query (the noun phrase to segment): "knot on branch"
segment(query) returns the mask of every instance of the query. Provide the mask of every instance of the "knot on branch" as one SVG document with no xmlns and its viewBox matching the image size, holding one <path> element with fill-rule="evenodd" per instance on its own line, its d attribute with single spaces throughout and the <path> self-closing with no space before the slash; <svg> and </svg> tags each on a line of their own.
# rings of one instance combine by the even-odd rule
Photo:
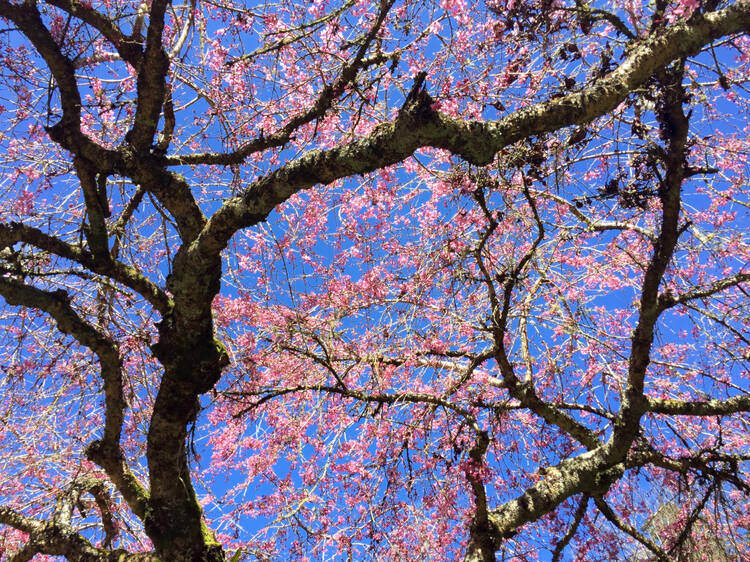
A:
<svg viewBox="0 0 750 562">
<path fill-rule="evenodd" d="M 118 446 L 101 440 L 94 440 L 85 448 L 85 455 L 88 460 L 95 463 L 99 466 L 103 467 L 110 464 L 122 460 L 122 452 Z"/>
<path fill-rule="evenodd" d="M 483 463 L 485 454 L 490 442 L 489 436 L 487 431 L 478 431 L 475 443 L 469 452 L 469 457 L 475 462 L 479 464 Z"/>
<path fill-rule="evenodd" d="M 51 293 L 52 297 L 59 301 L 64 305 L 70 305 L 71 301 L 71 297 L 65 290 L 61 289 L 57 289 Z"/>
<path fill-rule="evenodd" d="M 411 89 L 398 113 L 398 122 L 406 118 L 418 122 L 424 122 L 430 119 L 434 113 L 433 105 L 434 101 L 425 88 L 425 82 L 427 74 L 425 71 L 420 71 L 416 75 Z"/>
<path fill-rule="evenodd" d="M 490 516 L 481 521 L 476 520 L 472 521 L 469 529 L 470 537 L 470 542 L 463 562 L 491 560 L 494 559 L 494 553 L 501 548 L 504 539 L 510 538 L 516 534 L 516 531 L 511 531 L 507 533 L 503 534 L 497 522 L 493 520 L 493 516 Z"/>
</svg>

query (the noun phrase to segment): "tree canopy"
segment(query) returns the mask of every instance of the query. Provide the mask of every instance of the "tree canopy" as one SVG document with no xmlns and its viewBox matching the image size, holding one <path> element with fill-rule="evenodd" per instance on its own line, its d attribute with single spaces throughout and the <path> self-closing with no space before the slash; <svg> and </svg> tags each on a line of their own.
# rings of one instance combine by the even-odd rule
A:
<svg viewBox="0 0 750 562">
<path fill-rule="evenodd" d="M 722 561 L 750 558 L 748 491 L 750 188 L 748 184 L 750 52 L 750 2 L 713 0 L 587 2 L 583 0 L 321 0 L 253 3 L 236 0 L 0 0 L 0 297 L 0 550 L 4 561 L 60 556 L 71 560 L 212 561 L 227 560 L 684 560 L 701 550 Z"/>
</svg>

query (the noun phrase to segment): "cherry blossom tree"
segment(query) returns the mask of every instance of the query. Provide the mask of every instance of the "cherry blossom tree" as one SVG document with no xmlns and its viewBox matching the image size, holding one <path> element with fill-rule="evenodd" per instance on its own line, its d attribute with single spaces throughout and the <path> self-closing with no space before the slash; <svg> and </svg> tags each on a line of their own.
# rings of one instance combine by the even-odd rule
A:
<svg viewBox="0 0 750 562">
<path fill-rule="evenodd" d="M 686 560 L 699 550 L 726 561 L 750 558 L 747 463 L 750 254 L 748 210 L 750 2 L 711 0 L 585 2 L 581 0 L 313 0 L 309 2 L 1 0 L 0 260 L 2 401 L 0 407 L 0 545 L 3 559 L 216 561 L 309 559 L 466 560 Z"/>
</svg>

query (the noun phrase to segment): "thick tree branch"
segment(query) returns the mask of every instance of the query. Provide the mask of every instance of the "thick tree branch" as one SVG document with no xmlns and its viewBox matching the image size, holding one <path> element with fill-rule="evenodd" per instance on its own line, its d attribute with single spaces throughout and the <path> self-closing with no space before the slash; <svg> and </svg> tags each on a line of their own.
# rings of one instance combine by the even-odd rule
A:
<svg viewBox="0 0 750 562">
<path fill-rule="evenodd" d="M 100 196 L 96 170 L 92 165 L 80 157 L 74 157 L 74 164 L 81 187 L 85 204 L 88 223 L 84 228 L 85 235 L 95 262 L 100 263 L 106 263 L 111 261 L 105 217 L 108 213 L 108 202 L 106 198 L 106 193 Z"/>
<path fill-rule="evenodd" d="M 750 411 L 750 395 L 746 395 L 736 396 L 725 400 L 689 401 L 666 399 L 647 398 L 647 410 L 654 413 L 672 415 L 707 416 L 718 416 Z"/>
<path fill-rule="evenodd" d="M 675 248 L 679 234 L 680 192 L 683 179 L 688 122 L 682 107 L 686 97 L 681 83 L 683 66 L 680 62 L 673 69 L 660 71 L 658 75 L 661 88 L 662 111 L 659 116 L 663 137 L 667 140 L 668 148 L 664 155 L 665 178 L 659 190 L 662 207 L 661 231 L 654 245 L 654 251 L 645 273 L 641 293 L 641 302 L 637 326 L 633 336 L 626 391 L 623 396 L 621 409 L 615 420 L 613 435 L 605 446 L 597 447 L 598 443 L 591 443 L 590 451 L 572 459 L 563 461 L 552 469 L 546 471 L 546 476 L 517 499 L 507 502 L 492 513 L 494 525 L 501 538 L 526 523 L 537 519 L 554 508 L 572 494 L 583 492 L 601 496 L 626 468 L 624 460 L 637 433 L 646 403 L 643 393 L 644 376 L 649 363 L 655 325 L 661 312 L 658 305 L 660 284 Z M 511 364 L 505 355 L 503 346 L 499 345 L 498 360 L 505 384 L 519 386 Z M 509 301 L 509 290 L 513 289 L 514 277 L 518 275 L 522 261 L 516 267 L 506 282 L 500 329 L 503 336 Z M 528 252 L 524 259 L 529 259 Z"/>
<path fill-rule="evenodd" d="M 10 526 L 29 534 L 29 540 L 22 548 L 8 559 L 13 562 L 29 561 L 37 554 L 64 556 L 68 559 L 83 562 L 157 562 L 157 558 L 151 553 L 130 553 L 122 549 L 110 550 L 95 547 L 84 537 L 72 529 L 68 523 L 57 521 L 46 522 L 25 516 L 11 508 L 0 506 L 0 523 Z"/>
<path fill-rule="evenodd" d="M 0 523 L 10 526 L 25 533 L 30 534 L 40 529 L 43 524 L 39 521 L 30 517 L 25 516 L 21 513 L 8 507 L 0 506 Z"/>
<path fill-rule="evenodd" d="M 485 454 L 490 442 L 489 436 L 486 431 L 477 431 L 474 445 L 469 452 L 470 461 L 465 468 L 464 473 L 470 485 L 474 498 L 474 515 L 470 526 L 469 541 L 463 562 L 495 562 L 495 552 L 499 546 L 497 539 L 497 530 L 493 528 L 488 508 L 485 486 L 481 473 L 481 468 L 485 461 Z"/>
<path fill-rule="evenodd" d="M 110 548 L 118 533 L 113 517 L 112 508 L 112 502 L 105 482 L 95 478 L 79 478 L 77 483 L 80 483 L 81 488 L 93 496 L 100 514 L 105 535 L 103 543 L 103 548 Z"/>
<path fill-rule="evenodd" d="M 169 57 L 163 45 L 162 36 L 164 28 L 165 10 L 170 1 L 166 0 L 154 0 L 151 4 L 149 14 L 149 21 L 143 58 L 138 68 L 137 87 L 137 101 L 133 127 L 126 137 L 137 153 L 142 153 L 148 150 L 152 144 L 159 120 L 161 109 L 166 97 L 166 77 L 169 67 Z"/>
<path fill-rule="evenodd" d="M 159 201 L 167 210 L 177 223 L 177 229 L 186 251 L 188 246 L 198 235 L 206 224 L 206 218 L 198 205 L 187 181 L 182 175 L 164 169 L 161 160 L 155 156 L 148 154 L 135 155 L 129 154 L 126 158 L 126 165 L 127 172 L 135 184 L 156 196 Z"/>
<path fill-rule="evenodd" d="M 242 195 L 228 200 L 210 220 L 200 238 L 200 251 L 216 252 L 223 248 L 235 231 L 264 220 L 272 209 L 298 191 L 320 184 L 328 184 L 341 178 L 365 173 L 400 162 L 422 147 L 442 148 L 460 156 L 469 163 L 483 165 L 489 164 L 499 150 L 521 139 L 589 121 L 611 110 L 651 77 L 656 71 L 672 61 L 698 52 L 701 48 L 722 36 L 750 30 L 750 2 L 742 2 L 687 23 L 676 24 L 633 45 L 627 57 L 619 67 L 580 92 L 533 105 L 496 122 L 463 121 L 446 116 L 432 110 L 429 95 L 420 103 L 402 111 L 396 121 L 381 125 L 366 138 L 326 151 L 313 151 L 259 180 Z M 166 161 L 172 165 L 182 164 L 179 157 Z"/>
<path fill-rule="evenodd" d="M 551 511 L 568 498 L 576 494 L 585 493 L 592 495 L 605 493 L 616 480 L 621 477 L 626 468 L 624 462 L 611 465 L 606 462 L 605 449 L 600 449 L 584 453 L 574 458 L 561 461 L 557 466 L 545 468 L 543 478 L 518 497 L 493 510 L 489 515 L 497 534 L 497 539 L 501 540 L 515 534 L 521 526 L 538 519 Z"/>
<path fill-rule="evenodd" d="M 685 175 L 686 145 L 690 119 L 684 113 L 683 105 L 687 98 L 682 82 L 684 71 L 684 61 L 680 61 L 670 70 L 660 70 L 657 74 L 660 91 L 660 110 L 658 114 L 662 138 L 666 140 L 667 148 L 662 157 L 665 174 L 658 191 L 662 207 L 660 230 L 653 252 L 645 271 L 641 289 L 637 324 L 632 336 L 626 388 L 621 398 L 621 408 L 616 420 L 613 434 L 608 444 L 613 458 L 621 458 L 630 447 L 638 432 L 641 417 L 645 410 L 644 381 L 649 363 L 655 327 L 663 308 L 659 307 L 659 287 L 675 250 L 680 233 L 679 220 L 681 209 L 681 187 Z"/>
<path fill-rule="evenodd" d="M 115 444 L 110 441 L 96 440 L 87 447 L 85 452 L 88 459 L 103 468 L 107 475 L 128 504 L 133 513 L 142 521 L 146 518 L 149 500 L 149 494 L 147 490 L 129 468 L 123 456 L 119 444 Z"/>
</svg>

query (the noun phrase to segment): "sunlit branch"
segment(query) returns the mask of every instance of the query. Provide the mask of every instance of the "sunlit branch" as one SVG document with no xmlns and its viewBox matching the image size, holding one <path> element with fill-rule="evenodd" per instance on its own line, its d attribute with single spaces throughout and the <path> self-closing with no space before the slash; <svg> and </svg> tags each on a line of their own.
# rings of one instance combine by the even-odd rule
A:
<svg viewBox="0 0 750 562">
<path fill-rule="evenodd" d="M 493 356 L 497 353 L 503 334 L 501 313 L 503 309 L 493 278 L 483 256 L 488 241 L 500 225 L 499 224 L 492 213 L 487 206 L 483 192 L 480 188 L 474 191 L 473 196 L 484 215 L 487 221 L 487 226 L 483 231 L 472 253 L 485 285 L 490 306 L 490 316 L 492 320 L 491 328 L 493 333 L 493 344 L 491 352 Z"/>
<path fill-rule="evenodd" d="M 333 376 L 336 381 L 342 388 L 346 388 L 347 385 L 332 363 L 337 359 L 332 358 L 329 352 L 328 347 L 323 341 L 314 334 L 309 334 L 321 348 L 324 354 L 324 358 L 308 350 L 289 345 L 282 345 L 281 349 L 295 353 L 309 358 L 323 367 Z"/>
<path fill-rule="evenodd" d="M 10 562 L 30 561 L 37 554 L 64 556 L 71 560 L 77 560 L 89 562 L 113 562 L 118 561 L 149 562 L 157 562 L 157 558 L 151 553 L 131 553 L 121 549 L 111 550 L 95 547 L 83 536 L 72 529 L 68 521 L 58 519 L 54 521 L 42 521 L 26 516 L 8 507 L 0 506 L 0 523 L 10 526 L 28 534 L 29 538 L 25 545 L 18 551 L 8 558 Z M 72 505 L 68 505 L 70 498 L 65 498 L 64 502 L 68 509 L 72 509 Z"/>
<path fill-rule="evenodd" d="M 602 494 L 623 474 L 626 467 L 623 463 L 608 465 L 603 462 L 602 449 L 581 454 L 574 458 L 561 461 L 558 465 L 546 468 L 544 477 L 519 496 L 492 510 L 490 517 L 500 538 L 506 538 L 515 534 L 520 527 L 541 517 L 550 512 L 568 498 L 579 493 Z"/>
<path fill-rule="evenodd" d="M 25 533 L 29 534 L 39 529 L 42 523 L 17 511 L 0 505 L 0 523 L 8 525 Z"/>
<path fill-rule="evenodd" d="M 540 276 L 534 284 L 529 290 L 521 306 L 519 325 L 522 357 L 526 370 L 525 383 L 533 383 L 533 362 L 529 348 L 528 327 L 528 311 L 531 301 L 545 280 L 544 276 Z"/>
<path fill-rule="evenodd" d="M 156 148 L 161 151 L 166 152 L 171 143 L 176 125 L 176 120 L 172 96 L 172 86 L 168 84 L 167 89 L 166 98 L 164 104 L 164 127 L 162 132 L 159 136 L 156 144 Z"/>
<path fill-rule="evenodd" d="M 112 501 L 109 495 L 105 481 L 92 479 L 83 483 L 84 488 L 92 495 L 99 510 L 105 535 L 103 545 L 106 548 L 110 548 L 118 533 L 117 527 L 113 518 L 112 505 Z"/>
<path fill-rule="evenodd" d="M 183 23 L 182 28 L 178 37 L 169 53 L 169 58 L 172 59 L 176 58 L 179 54 L 187 39 L 190 29 L 193 25 L 195 6 L 195 0 L 190 0 L 187 6 L 184 10 L 185 16 L 185 20 Z"/>
<path fill-rule="evenodd" d="M 125 405 L 122 395 L 121 360 L 117 346 L 107 337 L 82 319 L 71 306 L 69 297 L 65 291 L 59 290 L 52 292 L 45 291 L 8 277 L 1 277 L 0 282 L 0 293 L 9 304 L 37 309 L 49 315 L 56 321 L 58 329 L 64 334 L 69 335 L 96 354 L 101 366 L 102 378 L 105 384 L 106 412 L 104 435 L 105 440 L 119 444 L 120 433 Z"/>
<path fill-rule="evenodd" d="M 146 16 L 148 12 L 148 4 L 144 1 L 139 3 L 133 23 L 131 37 L 139 42 L 143 40 L 142 31 L 143 26 Z"/>
<path fill-rule="evenodd" d="M 672 415 L 705 416 L 717 416 L 750 411 L 750 394 L 733 397 L 725 400 L 691 401 L 651 398 L 647 397 L 647 410 L 654 413 Z"/>
<path fill-rule="evenodd" d="M 750 29 L 750 5 L 742 2 L 690 23 L 679 23 L 637 43 L 619 67 L 581 91 L 524 108 L 499 121 L 485 122 L 454 119 L 435 112 L 430 119 L 410 123 L 409 129 L 402 129 L 397 122 L 381 126 L 367 138 L 325 152 L 308 155 L 286 166 L 297 168 L 307 165 L 311 169 L 310 182 L 302 182 L 280 198 L 281 202 L 298 190 L 308 188 L 317 183 L 330 183 L 341 177 L 363 173 L 401 161 L 419 148 L 429 146 L 446 149 L 477 165 L 488 165 L 499 150 L 523 138 L 557 130 L 570 125 L 588 122 L 614 108 L 634 90 L 650 78 L 657 69 L 678 58 L 695 53 L 716 38 Z M 235 156 L 220 155 L 221 161 L 202 156 L 201 162 L 229 165 L 241 163 L 243 158 L 239 153 Z M 336 159 L 339 172 L 317 174 L 313 171 L 325 158 L 329 169 Z M 380 154 L 377 165 L 371 164 L 373 148 Z M 175 165 L 186 163 L 180 156 L 168 161 Z M 263 211 L 248 210 L 246 214 L 257 215 Z M 260 146 L 264 139 L 253 141 Z M 230 200 L 227 205 L 238 205 Z M 244 199 L 253 192 L 252 187 Z"/>
<path fill-rule="evenodd" d="M 122 59 L 118 53 L 112 52 L 106 52 L 90 56 L 79 58 L 73 61 L 74 66 L 76 70 L 90 67 L 107 62 L 114 62 Z"/>
<path fill-rule="evenodd" d="M 583 91 L 525 108 L 497 122 L 467 122 L 442 115 L 432 109 L 432 100 L 423 88 L 424 75 L 415 84 L 395 122 L 380 125 L 369 137 L 326 151 L 313 150 L 258 180 L 240 196 L 228 200 L 210 219 L 198 238 L 195 260 L 202 261 L 221 251 L 236 231 L 265 220 L 271 210 L 297 192 L 317 184 L 328 184 L 342 177 L 365 173 L 402 161 L 420 147 L 430 146 L 446 149 L 477 165 L 489 164 L 499 149 L 531 135 L 552 131 L 572 124 L 585 122 L 612 109 L 659 68 L 676 58 L 693 53 L 720 36 L 750 28 L 750 3 L 740 3 L 695 22 L 677 24 L 639 43 L 618 68 Z"/>
<path fill-rule="evenodd" d="M 550 191 L 534 190 L 535 196 L 549 199 L 566 206 L 569 211 L 579 220 L 585 225 L 587 230 L 600 232 L 612 230 L 629 231 L 635 232 L 643 236 L 654 243 L 657 237 L 649 230 L 640 226 L 619 221 L 605 221 L 597 219 L 592 219 L 583 213 L 573 202 L 569 201 Z"/>
<path fill-rule="evenodd" d="M 528 399 L 524 400 L 514 395 L 523 402 L 515 406 L 488 404 L 480 400 L 473 401 L 472 405 L 494 410 L 498 408 L 505 410 L 510 409 L 528 408 L 582 443 L 589 448 L 595 448 L 600 444 L 594 432 L 558 410 L 558 408 L 584 410 L 612 420 L 612 415 L 598 409 L 581 405 L 559 404 L 549 404 L 536 397 L 536 400 Z M 343 390 L 348 391 L 347 385 L 333 365 L 334 362 L 354 361 L 367 364 L 373 367 L 380 365 L 401 365 L 407 362 L 406 358 L 381 356 L 321 357 L 302 348 L 286 345 L 284 349 L 311 358 L 331 372 Z M 408 358 L 409 364 L 455 372 L 461 374 L 460 380 L 467 380 L 466 373 L 472 373 L 481 362 L 493 356 L 485 353 L 471 357 L 468 365 L 462 365 L 453 362 L 434 360 L 424 357 Z M 429 397 L 429 403 L 454 409 L 448 398 L 456 392 L 455 383 L 439 397 L 419 394 L 400 393 L 394 398 L 402 397 L 406 402 L 414 399 L 425 402 L 424 397 Z M 296 387 L 292 390 L 284 389 L 280 395 L 303 390 L 316 389 L 324 389 L 320 386 L 310 385 L 306 387 Z M 502 380 L 490 378 L 490 384 L 499 388 L 506 388 Z M 255 407 L 268 400 L 277 397 L 265 395 Z M 370 396 L 368 400 L 384 396 L 379 394 Z"/>
<path fill-rule="evenodd" d="M 510 270 L 503 274 L 501 298 L 494 286 L 495 282 L 480 253 L 476 253 L 477 264 L 483 275 L 492 307 L 493 352 L 502 376 L 501 387 L 506 389 L 511 396 L 547 422 L 556 426 L 590 450 L 596 449 L 601 444 L 595 433 L 576 420 L 540 398 L 537 394 L 532 380 L 523 381 L 519 380 L 505 350 L 504 340 L 513 292 L 521 276 L 543 239 L 545 231 L 534 200 L 528 188 L 525 184 L 523 190 L 533 216 L 537 232 L 529 248 Z M 483 196 L 479 196 L 475 193 L 478 202 L 490 224 L 490 233 L 496 228 L 497 224 L 486 206 Z"/>
<path fill-rule="evenodd" d="M 324 353 L 325 357 L 319 356 L 306 349 L 288 344 L 281 345 L 283 349 L 308 357 L 330 369 L 334 363 L 341 363 L 354 362 L 368 365 L 372 367 L 379 365 L 402 366 L 408 363 L 415 366 L 439 369 L 444 371 L 464 374 L 473 372 L 479 364 L 493 356 L 485 352 L 477 354 L 461 351 L 413 351 L 407 356 L 381 353 L 361 354 L 351 351 L 344 353 L 340 352 L 336 353 L 332 352 L 322 338 L 317 333 L 300 330 L 300 333 L 313 339 Z M 454 361 L 449 361 L 445 358 L 454 359 Z M 463 359 L 464 363 L 456 360 Z"/>
<path fill-rule="evenodd" d="M 135 193 L 126 206 L 121 215 L 114 223 L 111 229 L 112 233 L 116 235 L 123 232 L 127 224 L 130 220 L 137 209 L 145 194 L 145 190 L 142 186 L 138 186 Z"/>
<path fill-rule="evenodd" d="M 146 192 L 142 186 L 139 186 L 133 196 L 127 204 L 120 215 L 115 221 L 111 228 L 111 233 L 114 237 L 111 252 L 112 257 L 115 261 L 119 257 L 121 241 L 124 234 L 126 225 L 130 220 L 137 209 Z M 163 295 L 163 308 L 156 307 L 163 314 L 171 305 L 165 292 Z"/>
<path fill-rule="evenodd" d="M 326 14 L 316 19 L 299 25 L 294 27 L 285 29 L 268 35 L 293 33 L 300 32 L 265 46 L 259 48 L 252 52 L 236 58 L 226 63 L 228 67 L 241 62 L 246 62 L 272 51 L 277 51 L 288 45 L 292 44 L 301 40 L 310 35 L 319 26 L 338 17 L 344 13 L 356 3 L 356 0 L 347 0 L 341 7 Z"/>
<path fill-rule="evenodd" d="M 718 315 L 704 308 L 699 307 L 687 300 L 684 305 L 688 308 L 718 324 L 730 332 L 740 341 L 750 347 L 750 340 L 747 335 L 744 334 L 726 321 L 726 319 L 722 318 Z"/>
<path fill-rule="evenodd" d="M 325 357 L 319 356 L 306 349 L 286 344 L 281 348 L 310 358 L 326 368 L 342 386 L 346 386 L 340 374 L 334 367 L 334 363 L 356 363 L 369 365 L 373 370 L 382 365 L 386 365 L 399 367 L 408 364 L 415 366 L 441 370 L 447 372 L 457 373 L 461 376 L 449 386 L 443 394 L 443 398 L 447 399 L 457 391 L 471 376 L 482 363 L 493 357 L 493 353 L 487 351 L 476 354 L 450 350 L 441 352 L 425 351 L 415 351 L 410 356 L 388 355 L 381 353 L 360 355 L 356 353 L 338 354 L 332 353 L 324 341 L 315 333 L 301 332 L 313 339 L 324 352 Z M 443 358 L 450 358 L 455 360 L 450 361 Z M 465 360 L 460 363 L 458 359 Z"/>
</svg>

